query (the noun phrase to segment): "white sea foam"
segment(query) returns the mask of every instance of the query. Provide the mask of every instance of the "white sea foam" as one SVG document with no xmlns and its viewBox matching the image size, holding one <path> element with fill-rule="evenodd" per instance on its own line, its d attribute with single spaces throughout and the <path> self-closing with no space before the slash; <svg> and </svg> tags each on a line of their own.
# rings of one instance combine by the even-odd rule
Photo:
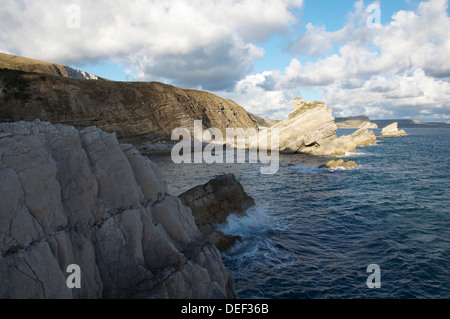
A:
<svg viewBox="0 0 450 319">
<path fill-rule="evenodd" d="M 359 167 L 345 168 L 345 167 L 340 166 L 335 168 L 331 168 L 328 170 L 332 172 L 339 171 L 355 170 L 357 170 L 361 168 Z"/>
<path fill-rule="evenodd" d="M 229 216 L 226 223 L 218 226 L 218 229 L 226 234 L 240 235 L 240 236 L 244 237 L 248 235 L 254 235 L 263 234 L 271 230 L 276 230 L 276 223 L 273 217 L 268 214 L 265 209 L 257 206 L 251 208 L 247 211 L 247 215 L 242 217 L 234 214 Z"/>
<path fill-rule="evenodd" d="M 363 156 L 367 154 L 363 152 L 346 152 L 345 155 L 341 156 L 337 156 L 340 157 L 350 157 Z"/>
</svg>

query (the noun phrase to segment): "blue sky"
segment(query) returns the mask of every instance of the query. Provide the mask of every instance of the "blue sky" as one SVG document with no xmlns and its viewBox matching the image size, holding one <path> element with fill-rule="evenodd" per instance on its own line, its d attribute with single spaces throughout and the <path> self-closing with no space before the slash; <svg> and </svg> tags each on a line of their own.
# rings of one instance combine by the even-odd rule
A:
<svg viewBox="0 0 450 319">
<path fill-rule="evenodd" d="M 3 31 L 0 35 L 0 51 L 67 65 L 116 81 L 158 81 L 186 88 L 203 89 L 234 100 L 252 113 L 281 120 L 292 111 L 292 100 L 299 95 L 308 100 L 320 100 L 326 102 L 336 116 L 344 116 L 366 114 L 372 118 L 412 118 L 427 121 L 450 121 L 450 38 L 447 31 L 450 27 L 448 0 L 380 0 L 376 1 L 350 0 L 193 0 L 189 1 L 177 0 L 131 0 L 127 1 L 99 0 L 94 2 L 86 0 L 2 0 L 4 11 L 0 13 Z M 373 11 L 366 11 L 372 4 L 380 9 L 380 25 L 375 28 L 369 24 Z"/>
</svg>

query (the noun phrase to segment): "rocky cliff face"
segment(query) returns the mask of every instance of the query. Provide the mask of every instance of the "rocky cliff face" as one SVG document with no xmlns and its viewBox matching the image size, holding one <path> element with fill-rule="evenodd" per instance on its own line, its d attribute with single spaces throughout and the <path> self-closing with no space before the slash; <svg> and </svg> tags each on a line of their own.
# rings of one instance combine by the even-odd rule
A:
<svg viewBox="0 0 450 319">
<path fill-rule="evenodd" d="M 238 182 L 233 174 L 218 176 L 204 185 L 197 186 L 178 196 L 183 204 L 187 206 L 191 209 L 197 225 L 202 233 L 210 239 L 220 251 L 225 251 L 241 238 L 230 235 L 226 235 L 214 229 L 216 224 L 225 223 L 229 215 L 234 214 L 241 216 L 245 216 L 247 210 L 255 205 L 254 199 L 249 196 L 244 190 L 243 186 Z"/>
<path fill-rule="evenodd" d="M 336 118 L 336 123 L 339 129 L 340 128 L 353 128 L 358 129 L 364 127 L 366 127 L 372 129 L 377 129 L 378 127 L 379 126 L 375 123 L 370 123 L 370 118 L 366 116 L 356 116 L 354 117 Z"/>
<path fill-rule="evenodd" d="M 219 251 L 200 233 L 189 208 L 185 207 L 178 198 L 168 194 L 158 167 L 130 145 L 120 145 L 115 136 L 92 127 L 79 131 L 72 127 L 37 121 L 0 124 L 0 192 L 2 196 L 0 203 L 0 298 L 236 298 L 233 278 L 223 266 Z M 72 264 L 80 265 L 81 272 L 81 289 L 68 289 L 66 282 L 68 276 L 67 267 Z"/>
<path fill-rule="evenodd" d="M 154 82 L 142 82 L 138 83 L 105 81 L 90 81 L 65 78 L 50 75 L 34 74 L 10 70 L 0 70 L 0 121 L 33 121 L 38 118 L 43 121 L 72 125 L 80 129 L 94 125 L 107 132 L 116 132 L 120 141 L 132 143 L 136 145 L 170 140 L 174 128 L 183 127 L 193 132 L 194 120 L 202 120 L 204 128 L 219 128 L 223 133 L 228 128 L 259 128 L 254 121 L 243 108 L 234 102 L 203 91 L 181 89 L 176 87 Z"/>
</svg>

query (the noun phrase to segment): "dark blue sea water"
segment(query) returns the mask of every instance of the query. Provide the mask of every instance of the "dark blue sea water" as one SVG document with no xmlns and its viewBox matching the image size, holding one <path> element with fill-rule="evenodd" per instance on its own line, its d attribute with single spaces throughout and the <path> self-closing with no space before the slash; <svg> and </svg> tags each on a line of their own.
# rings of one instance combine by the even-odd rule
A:
<svg viewBox="0 0 450 319">
<path fill-rule="evenodd" d="M 407 129 L 407 137 L 378 139 L 378 145 L 358 149 L 356 153 L 347 155 L 344 160 L 355 160 L 360 166 L 356 169 L 331 171 L 317 167 L 333 158 L 320 156 L 298 155 L 280 156 L 280 171 L 274 175 L 260 175 L 260 164 L 172 164 L 170 157 L 150 157 L 162 168 L 172 193 L 177 195 L 196 185 L 206 183 L 215 176 L 226 173 L 234 173 L 249 195 L 255 199 L 257 207 L 249 211 L 246 218 L 231 217 L 227 224 L 220 226 L 224 232 L 243 236 L 244 241 L 222 255 L 225 265 L 235 277 L 239 298 L 301 299 L 346 298 L 450 298 L 450 129 Z M 366 282 L 368 277 L 367 268 L 372 263 L 381 267 L 381 289 L 368 289 Z M 350 134 L 353 130 L 340 130 L 338 134 Z"/>
</svg>

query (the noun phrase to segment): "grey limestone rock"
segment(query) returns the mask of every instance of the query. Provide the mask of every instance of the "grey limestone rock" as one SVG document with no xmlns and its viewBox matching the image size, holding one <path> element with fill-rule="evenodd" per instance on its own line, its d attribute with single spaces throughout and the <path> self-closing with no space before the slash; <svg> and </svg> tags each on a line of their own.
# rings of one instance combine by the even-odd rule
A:
<svg viewBox="0 0 450 319">
<path fill-rule="evenodd" d="M 38 121 L 32 122 L 5 123 L 0 125 L 0 298 L 80 298 L 235 298 L 234 279 L 224 267 L 219 251 L 199 231 L 189 208 L 185 207 L 178 198 L 167 193 L 167 187 L 157 166 L 130 145 L 120 145 L 115 136 L 92 126 L 81 131 L 70 126 L 56 125 Z M 67 265 L 78 264 L 81 270 L 81 289 L 69 289 L 66 283 L 68 276 Z"/>
</svg>

